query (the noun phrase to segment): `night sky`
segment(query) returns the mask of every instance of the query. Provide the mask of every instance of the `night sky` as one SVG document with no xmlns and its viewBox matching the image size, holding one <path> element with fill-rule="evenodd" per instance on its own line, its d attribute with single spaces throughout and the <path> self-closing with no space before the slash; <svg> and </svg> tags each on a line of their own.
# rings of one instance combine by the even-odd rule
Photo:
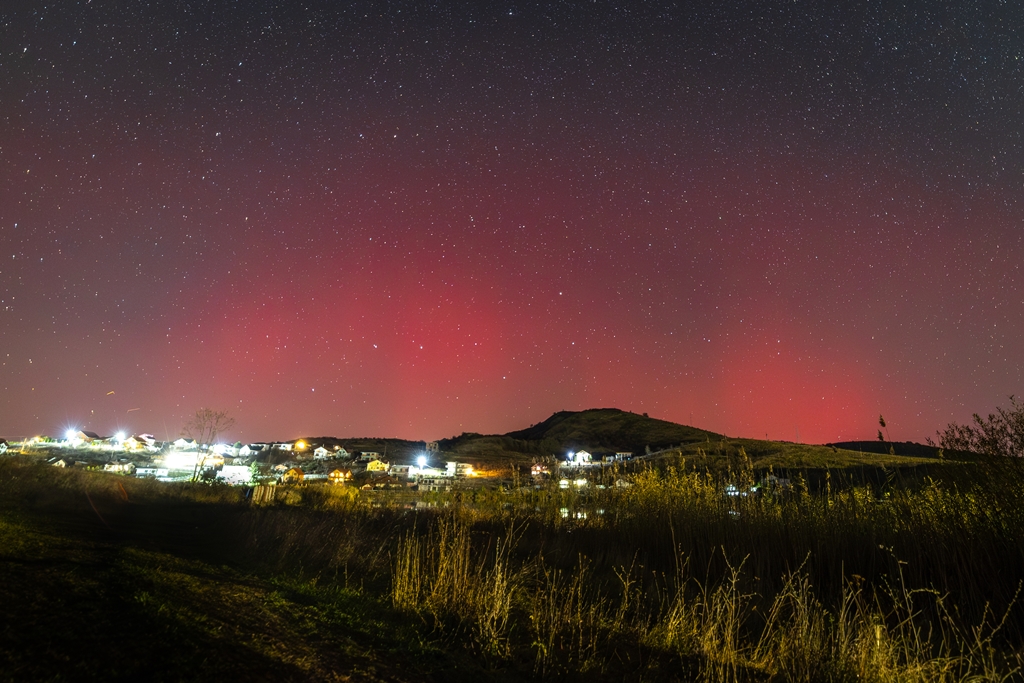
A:
<svg viewBox="0 0 1024 683">
<path fill-rule="evenodd" d="M 743 2 L 645 3 L 221 2 L 8 2 L 0 12 L 0 437 L 61 433 L 69 427 L 177 436 L 186 416 L 201 406 L 228 410 L 238 421 L 227 437 L 250 441 L 316 435 L 440 438 L 465 431 L 502 432 L 538 423 L 555 411 L 612 406 L 739 436 L 818 442 L 874 437 L 880 412 L 894 440 L 919 440 L 1024 391 L 1024 12 L 1016 2 Z"/>
</svg>

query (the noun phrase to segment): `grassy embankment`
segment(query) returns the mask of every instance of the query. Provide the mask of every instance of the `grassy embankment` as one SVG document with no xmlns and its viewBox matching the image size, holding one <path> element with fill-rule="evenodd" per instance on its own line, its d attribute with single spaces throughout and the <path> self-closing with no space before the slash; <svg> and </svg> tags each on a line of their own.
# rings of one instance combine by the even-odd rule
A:
<svg viewBox="0 0 1024 683">
<path fill-rule="evenodd" d="M 838 681 L 995 681 L 1021 675 L 1024 610 L 1016 599 L 1024 574 L 1024 472 L 1017 461 L 936 468 L 933 480 L 902 485 L 899 476 L 868 487 L 827 472 L 813 488 L 795 471 L 793 490 L 726 496 L 729 484 L 744 491 L 759 475 L 733 453 L 726 464 L 698 470 L 675 458 L 660 459 L 656 468 L 604 474 L 606 487 L 458 491 L 426 497 L 439 508 L 413 511 L 392 503 L 396 498 L 321 486 L 280 491 L 277 506 L 253 508 L 238 489 L 150 482 L 4 461 L 0 470 L 0 588 L 5 606 L 0 670 L 11 680 L 219 679 L 229 671 L 264 680 L 389 680 L 518 679 Z"/>
</svg>

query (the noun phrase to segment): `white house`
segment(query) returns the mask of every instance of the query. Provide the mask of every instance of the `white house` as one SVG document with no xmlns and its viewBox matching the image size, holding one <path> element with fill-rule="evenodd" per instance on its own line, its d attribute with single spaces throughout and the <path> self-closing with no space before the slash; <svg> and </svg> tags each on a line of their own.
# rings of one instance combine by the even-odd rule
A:
<svg viewBox="0 0 1024 683">
<path fill-rule="evenodd" d="M 333 452 L 322 446 L 321 446 L 314 450 L 314 459 L 322 460 L 335 457 L 335 454 Z"/>
<path fill-rule="evenodd" d="M 194 440 L 181 437 L 171 443 L 173 447 L 178 450 L 197 450 L 198 444 Z"/>
<path fill-rule="evenodd" d="M 147 468 L 137 468 L 135 471 L 135 476 L 140 478 L 149 477 L 169 477 L 169 470 L 165 468 L 145 467 Z"/>
<path fill-rule="evenodd" d="M 242 446 L 239 450 L 238 455 L 241 457 L 246 458 L 254 456 L 266 449 L 266 444 L 255 443 Z"/>
<path fill-rule="evenodd" d="M 447 477 L 433 477 L 418 475 L 416 478 L 416 484 L 419 491 L 446 491 L 451 489 L 451 479 Z"/>
<path fill-rule="evenodd" d="M 381 456 L 379 452 L 364 452 L 360 455 L 359 462 L 368 462 L 374 460 L 379 460 Z"/>
<path fill-rule="evenodd" d="M 579 450 L 574 453 L 570 452 L 567 460 L 570 465 L 586 465 L 591 463 L 592 459 L 592 455 L 588 452 L 584 450 Z"/>
<path fill-rule="evenodd" d="M 468 463 L 450 461 L 446 463 L 446 476 L 459 478 L 463 477 L 474 476 L 473 467 Z"/>
<path fill-rule="evenodd" d="M 107 463 L 104 467 L 104 471 L 121 474 L 130 475 L 134 473 L 136 469 L 135 464 L 130 462 L 118 462 L 114 463 Z"/>
</svg>

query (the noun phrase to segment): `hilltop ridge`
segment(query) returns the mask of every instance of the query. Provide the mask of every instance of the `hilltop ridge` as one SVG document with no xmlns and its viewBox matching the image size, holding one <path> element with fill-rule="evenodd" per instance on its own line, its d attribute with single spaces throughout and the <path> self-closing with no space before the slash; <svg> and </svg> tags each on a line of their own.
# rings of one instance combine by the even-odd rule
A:
<svg viewBox="0 0 1024 683">
<path fill-rule="evenodd" d="M 719 434 L 700 429 L 615 408 L 597 408 L 580 411 L 559 411 L 544 421 L 525 429 L 510 432 L 504 435 L 511 438 L 532 441 L 552 439 L 567 447 L 598 449 L 625 450 L 642 453 L 648 447 L 655 451 L 671 446 L 705 441 L 709 438 L 722 438 Z"/>
<path fill-rule="evenodd" d="M 584 449 L 597 454 L 623 451 L 641 455 L 649 448 L 654 451 L 721 438 L 719 434 L 614 408 L 597 408 L 578 411 L 559 411 L 540 423 L 504 434 L 486 435 L 475 433 L 464 433 L 438 442 L 441 451 L 454 456 L 482 458 L 532 458 L 564 455 L 565 451 Z"/>
</svg>

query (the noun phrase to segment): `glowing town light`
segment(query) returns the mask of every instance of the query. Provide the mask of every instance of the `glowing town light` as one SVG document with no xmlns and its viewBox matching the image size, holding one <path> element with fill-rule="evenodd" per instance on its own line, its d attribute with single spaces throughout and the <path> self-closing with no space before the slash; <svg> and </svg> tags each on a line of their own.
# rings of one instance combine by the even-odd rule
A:
<svg viewBox="0 0 1024 683">
<path fill-rule="evenodd" d="M 72 429 L 68 429 L 66 432 L 65 436 L 68 441 L 71 441 L 75 439 L 77 432 L 76 430 Z"/>
<path fill-rule="evenodd" d="M 305 441 L 300 439 L 295 444 L 295 449 L 298 450 L 304 450 L 308 447 Z"/>
<path fill-rule="evenodd" d="M 124 432 L 120 431 L 116 433 L 114 438 L 116 442 L 122 442 L 125 440 L 126 436 Z"/>
<path fill-rule="evenodd" d="M 426 467 L 427 463 L 427 457 L 422 455 L 417 458 L 417 464 L 420 469 L 422 469 Z"/>
<path fill-rule="evenodd" d="M 166 468 L 173 470 L 192 470 L 205 461 L 205 459 L 201 454 L 193 453 L 176 452 L 168 454 L 163 461 Z"/>
</svg>

